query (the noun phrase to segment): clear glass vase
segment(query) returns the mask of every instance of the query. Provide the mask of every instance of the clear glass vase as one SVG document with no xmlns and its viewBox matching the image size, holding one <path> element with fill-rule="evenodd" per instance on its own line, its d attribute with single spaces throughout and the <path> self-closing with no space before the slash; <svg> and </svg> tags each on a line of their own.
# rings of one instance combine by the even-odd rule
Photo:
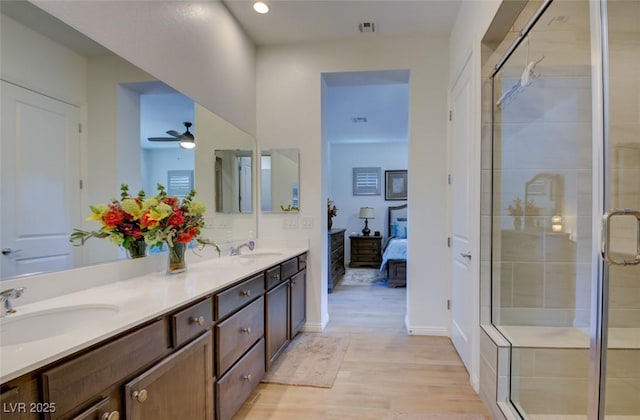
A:
<svg viewBox="0 0 640 420">
<path fill-rule="evenodd" d="M 168 263 L 167 274 L 173 274 L 180 273 L 186 271 L 186 267 L 185 252 L 187 248 L 187 244 L 183 243 L 174 243 L 173 246 L 168 246 Z"/>
<path fill-rule="evenodd" d="M 134 241 L 130 242 L 128 248 L 126 248 L 127 255 L 129 259 L 134 259 L 144 257 L 146 256 L 147 245 L 143 239 L 138 241 Z"/>
</svg>

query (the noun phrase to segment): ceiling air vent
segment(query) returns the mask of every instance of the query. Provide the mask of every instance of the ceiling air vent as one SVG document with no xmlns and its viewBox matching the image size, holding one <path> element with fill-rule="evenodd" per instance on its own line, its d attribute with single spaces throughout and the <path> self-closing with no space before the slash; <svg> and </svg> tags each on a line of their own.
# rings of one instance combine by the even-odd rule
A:
<svg viewBox="0 0 640 420">
<path fill-rule="evenodd" d="M 363 33 L 371 33 L 375 32 L 375 24 L 372 22 L 363 22 L 358 25 L 358 27 L 360 32 Z"/>
</svg>

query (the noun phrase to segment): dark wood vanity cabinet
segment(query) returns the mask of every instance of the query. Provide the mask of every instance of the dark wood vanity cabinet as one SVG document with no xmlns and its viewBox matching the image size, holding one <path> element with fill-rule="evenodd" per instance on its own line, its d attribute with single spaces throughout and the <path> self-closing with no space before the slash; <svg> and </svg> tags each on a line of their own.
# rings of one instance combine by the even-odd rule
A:
<svg viewBox="0 0 640 420">
<path fill-rule="evenodd" d="M 269 271 L 267 271 L 267 285 L 273 288 L 266 293 L 265 327 L 266 353 L 266 364 L 268 369 L 295 336 L 301 329 L 306 319 L 306 253 L 281 264 L 280 277 L 280 282 L 269 281 Z"/>
<path fill-rule="evenodd" d="M 3 384 L 0 389 L 0 400 L 4 411 L 0 414 L 3 420 L 67 419 L 78 420 L 138 420 L 159 419 L 230 420 L 258 384 L 271 364 L 283 351 L 291 340 L 301 329 L 306 319 L 306 253 L 270 268 L 119 335 L 66 358 Z"/>
</svg>

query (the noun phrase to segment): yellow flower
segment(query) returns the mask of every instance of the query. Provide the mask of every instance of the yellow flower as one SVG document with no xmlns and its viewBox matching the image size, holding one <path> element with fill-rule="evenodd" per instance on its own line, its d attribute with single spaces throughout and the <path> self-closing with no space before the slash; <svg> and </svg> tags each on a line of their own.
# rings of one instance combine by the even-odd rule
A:
<svg viewBox="0 0 640 420">
<path fill-rule="evenodd" d="M 191 206 L 190 213 L 192 215 L 198 215 L 203 214 L 206 210 L 205 204 L 198 200 L 195 200 L 191 202 Z"/>
<path fill-rule="evenodd" d="M 145 210 L 151 208 L 155 206 L 159 203 L 157 199 L 152 197 L 153 198 L 148 198 L 143 200 L 142 203 L 142 209 Z"/>
<path fill-rule="evenodd" d="M 142 210 L 138 203 L 135 199 L 128 198 L 121 201 L 121 206 L 122 210 L 133 217 L 136 221 L 140 216 Z"/>
<path fill-rule="evenodd" d="M 159 203 L 159 204 L 151 208 L 150 207 L 148 219 L 151 220 L 160 221 L 168 217 L 172 214 L 172 207 L 164 203 Z"/>
<path fill-rule="evenodd" d="M 98 204 L 100 205 L 90 206 L 91 212 L 92 210 L 92 215 L 86 218 L 87 221 L 98 221 L 102 222 L 103 220 L 103 216 L 109 209 L 108 205 L 102 204 Z"/>
</svg>

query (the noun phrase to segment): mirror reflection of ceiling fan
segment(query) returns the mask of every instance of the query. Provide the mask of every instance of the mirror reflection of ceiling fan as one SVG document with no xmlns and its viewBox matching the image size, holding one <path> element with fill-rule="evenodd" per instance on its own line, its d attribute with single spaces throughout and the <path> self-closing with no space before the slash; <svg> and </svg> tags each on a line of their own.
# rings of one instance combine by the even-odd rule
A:
<svg viewBox="0 0 640 420">
<path fill-rule="evenodd" d="M 180 133 L 174 130 L 169 130 L 165 132 L 173 137 L 149 137 L 148 140 L 152 142 L 170 142 L 179 141 L 182 148 L 189 149 L 195 148 L 195 140 L 193 134 L 188 130 L 192 126 L 192 122 L 183 122 L 186 129 L 184 133 Z"/>
</svg>

